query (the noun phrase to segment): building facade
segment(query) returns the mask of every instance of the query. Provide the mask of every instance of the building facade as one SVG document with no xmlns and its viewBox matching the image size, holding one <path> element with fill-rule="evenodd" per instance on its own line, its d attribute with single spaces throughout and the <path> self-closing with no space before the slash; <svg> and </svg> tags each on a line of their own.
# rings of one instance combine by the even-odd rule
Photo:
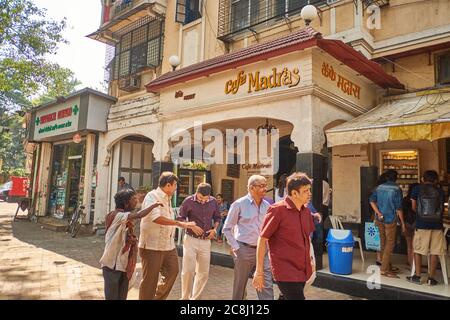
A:
<svg viewBox="0 0 450 320">
<path fill-rule="evenodd" d="M 365 139 L 354 132 L 361 131 L 352 121 L 376 122 L 372 119 L 361 118 L 396 100 L 400 107 L 409 99 L 411 104 L 418 103 L 411 96 L 446 100 L 441 90 L 450 82 L 450 2 L 446 0 L 419 1 L 399 0 L 220 0 L 216 1 L 198 0 L 102 0 L 103 10 L 99 29 L 88 36 L 108 45 L 109 93 L 118 99 L 111 108 L 108 118 L 108 131 L 99 135 L 98 175 L 100 192 L 96 193 L 95 224 L 101 225 L 107 212 L 112 209 L 118 176 L 124 176 L 133 187 L 154 186 L 162 170 L 176 171 L 182 178 L 174 207 L 201 181 L 211 181 L 214 193 L 222 193 L 228 202 L 246 194 L 246 181 L 249 175 L 263 172 L 264 164 L 204 164 L 205 155 L 213 150 L 207 146 L 211 140 L 196 134 L 196 129 L 215 130 L 226 140 L 226 130 L 273 128 L 279 129 L 279 159 L 270 158 L 269 163 L 278 165 L 277 174 L 267 174 L 270 188 L 275 187 L 279 175 L 297 170 L 305 171 L 314 178 L 313 193 L 315 206 L 320 208 L 322 201 L 322 179 L 327 178 L 333 186 L 332 212 L 361 230 L 368 214 L 365 198 L 372 183 L 363 188 L 360 181 L 378 175 L 399 154 L 385 152 L 414 151 L 420 155 L 419 165 L 409 164 L 410 172 L 404 172 L 405 185 L 428 168 L 436 169 L 442 176 L 448 172 L 447 155 L 450 150 L 444 133 L 432 142 L 423 140 L 411 146 L 410 139 L 390 139 L 366 140 L 381 134 L 368 132 Z M 181 129 L 190 133 L 191 161 L 173 162 L 173 152 Z M 317 7 L 319 16 L 306 28 L 299 11 L 310 2 Z M 181 63 L 175 70 L 170 64 L 169 57 L 177 55 Z M 244 152 L 246 159 L 252 155 L 248 147 Z M 352 132 L 341 138 L 336 136 L 342 132 Z M 220 152 L 225 156 L 231 152 L 224 148 Z M 423 91 L 432 87 L 441 91 Z"/>
<path fill-rule="evenodd" d="M 26 144 L 27 160 L 31 163 L 27 165 L 31 178 L 31 194 L 33 201 L 33 209 L 38 217 L 49 217 L 59 219 L 68 218 L 78 206 L 84 205 L 86 216 L 84 223 L 89 224 L 94 222 L 95 196 L 97 184 L 97 172 L 98 136 L 100 132 L 105 132 L 107 128 L 106 121 L 109 111 L 110 105 L 116 101 L 114 97 L 86 88 L 33 109 L 29 115 Z"/>
</svg>

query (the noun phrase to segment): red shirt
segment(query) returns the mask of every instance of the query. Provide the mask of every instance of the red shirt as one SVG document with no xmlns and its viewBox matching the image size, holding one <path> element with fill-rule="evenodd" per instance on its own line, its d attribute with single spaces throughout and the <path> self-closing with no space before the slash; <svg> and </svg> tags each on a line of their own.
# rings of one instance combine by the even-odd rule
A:
<svg viewBox="0 0 450 320">
<path fill-rule="evenodd" d="M 273 275 L 276 281 L 289 282 L 306 282 L 312 273 L 310 254 L 310 235 L 315 229 L 314 223 L 309 209 L 304 206 L 299 211 L 292 200 L 287 197 L 284 200 L 276 203 L 270 207 L 264 220 L 261 233 L 261 237 L 268 239 L 269 252 Z"/>
</svg>

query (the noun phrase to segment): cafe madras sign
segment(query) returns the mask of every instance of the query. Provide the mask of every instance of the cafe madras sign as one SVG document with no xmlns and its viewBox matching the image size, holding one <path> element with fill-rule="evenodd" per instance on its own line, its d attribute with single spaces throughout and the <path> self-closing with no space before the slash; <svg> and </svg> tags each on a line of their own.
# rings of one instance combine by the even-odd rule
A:
<svg viewBox="0 0 450 320">
<path fill-rule="evenodd" d="M 78 129 L 78 118 L 80 110 L 77 102 L 70 105 L 61 105 L 43 109 L 38 111 L 34 120 L 35 128 L 34 138 L 43 138 L 63 134 L 70 132 L 77 131 Z"/>
<path fill-rule="evenodd" d="M 322 68 L 321 72 L 323 76 L 330 79 L 331 81 L 336 82 L 337 79 L 337 87 L 344 93 L 350 96 L 352 96 L 358 99 L 360 99 L 360 97 L 361 87 L 344 77 L 337 73 L 332 66 L 331 66 L 327 63 L 323 62 Z"/>
<path fill-rule="evenodd" d="M 251 93 L 285 86 L 290 88 L 298 85 L 300 81 L 299 69 L 294 67 L 291 71 L 286 67 L 280 71 L 276 68 L 272 68 L 272 73 L 268 75 L 263 75 L 258 71 L 246 74 L 245 71 L 241 71 L 237 74 L 236 79 L 228 80 L 225 85 L 225 94 L 237 94 L 242 86 L 247 86 L 247 93 Z"/>
</svg>

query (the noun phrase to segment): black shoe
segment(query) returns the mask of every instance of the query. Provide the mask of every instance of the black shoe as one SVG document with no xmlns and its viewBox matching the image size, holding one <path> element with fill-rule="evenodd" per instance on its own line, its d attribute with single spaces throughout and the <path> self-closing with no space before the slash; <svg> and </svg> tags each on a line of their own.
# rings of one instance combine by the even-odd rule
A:
<svg viewBox="0 0 450 320">
<path fill-rule="evenodd" d="M 383 265 L 382 264 L 381 262 L 377 261 L 376 260 L 376 265 L 379 266 Z"/>
<path fill-rule="evenodd" d="M 278 298 L 278 300 L 285 300 L 285 298 L 283 294 L 281 292 Z"/>
<path fill-rule="evenodd" d="M 407 276 L 406 278 L 409 282 L 417 284 L 421 285 L 419 284 L 421 284 L 421 280 L 420 276 L 414 275 L 412 276 Z"/>
<path fill-rule="evenodd" d="M 428 281 L 425 283 L 430 286 L 433 286 L 438 285 L 438 282 L 434 279 L 430 277 L 426 280 Z"/>
</svg>

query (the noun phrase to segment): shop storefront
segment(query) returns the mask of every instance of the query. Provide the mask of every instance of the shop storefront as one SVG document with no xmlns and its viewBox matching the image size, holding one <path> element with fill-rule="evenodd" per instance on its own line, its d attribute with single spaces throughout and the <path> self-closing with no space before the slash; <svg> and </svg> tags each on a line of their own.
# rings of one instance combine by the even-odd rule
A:
<svg viewBox="0 0 450 320">
<path fill-rule="evenodd" d="M 442 88 L 388 97 L 374 109 L 367 113 L 327 131 L 328 146 L 332 147 L 333 163 L 333 215 L 357 229 L 364 242 L 364 224 L 373 220 L 369 206 L 368 196 L 376 186 L 377 177 L 389 168 L 398 171 L 398 183 L 405 197 L 410 186 L 415 183 L 420 183 L 422 174 L 427 170 L 435 170 L 439 175 L 439 183 L 445 192 L 448 200 L 450 176 L 450 94 L 448 88 Z M 439 285 L 431 290 L 409 284 L 404 276 L 399 279 L 382 279 L 384 283 L 394 286 L 442 296 L 450 298 L 450 292 L 440 271 L 438 271 Z M 397 236 L 393 262 L 408 273 L 405 239 L 398 228 Z M 448 215 L 448 207 L 446 207 L 444 218 L 445 233 L 450 227 L 450 219 Z M 374 253 L 364 252 L 369 257 L 369 265 L 374 263 Z M 353 276 L 361 278 L 364 267 Z"/>
<path fill-rule="evenodd" d="M 203 156 L 203 162 L 209 166 L 207 170 L 179 170 L 182 180 L 178 196 L 183 197 L 194 192 L 195 184 L 210 175 L 214 194 L 221 193 L 229 203 L 247 194 L 247 179 L 253 174 L 260 174 L 267 177 L 269 189 L 268 198 L 272 198 L 277 179 L 281 174 L 296 171 L 304 171 L 314 179 L 313 191 L 315 204 L 319 209 L 322 202 L 322 181 L 327 175 L 325 164 L 326 160 L 322 152 L 325 145 L 324 127 L 336 121 L 347 121 L 372 109 L 377 103 L 377 90 L 392 87 L 403 87 L 396 79 L 388 75 L 376 64 L 367 60 L 363 55 L 339 41 L 322 39 L 320 34 L 308 28 L 297 33 L 196 64 L 162 75 L 147 85 L 147 91 L 160 94 L 159 134 L 153 140 L 161 144 L 154 151 L 155 158 L 153 176 L 157 177 L 163 168 L 174 169 L 173 150 L 182 137 L 184 142 L 203 150 L 214 158 L 213 162 Z M 229 131 L 260 134 L 261 129 L 278 134 L 276 141 L 270 141 L 267 145 L 275 148 L 264 159 L 259 156 L 261 141 L 247 137 L 241 141 L 229 140 Z M 229 250 L 225 243 L 220 245 L 214 244 L 212 250 L 228 254 Z M 254 145 L 258 146 L 256 153 L 251 150 Z M 188 132 L 187 138 L 180 132 Z"/>
<path fill-rule="evenodd" d="M 95 191 L 97 183 L 96 170 L 98 142 L 98 133 L 107 131 L 106 121 L 110 106 L 116 99 L 90 89 L 84 89 L 69 96 L 41 106 L 32 111 L 28 138 L 28 142 L 34 142 L 37 146 L 35 161 L 36 172 L 33 186 L 34 204 L 38 216 L 48 216 L 60 219 L 65 218 L 74 212 L 77 206 L 82 205 L 86 206 L 86 223 L 92 220 L 91 212 L 94 208 Z"/>
</svg>

